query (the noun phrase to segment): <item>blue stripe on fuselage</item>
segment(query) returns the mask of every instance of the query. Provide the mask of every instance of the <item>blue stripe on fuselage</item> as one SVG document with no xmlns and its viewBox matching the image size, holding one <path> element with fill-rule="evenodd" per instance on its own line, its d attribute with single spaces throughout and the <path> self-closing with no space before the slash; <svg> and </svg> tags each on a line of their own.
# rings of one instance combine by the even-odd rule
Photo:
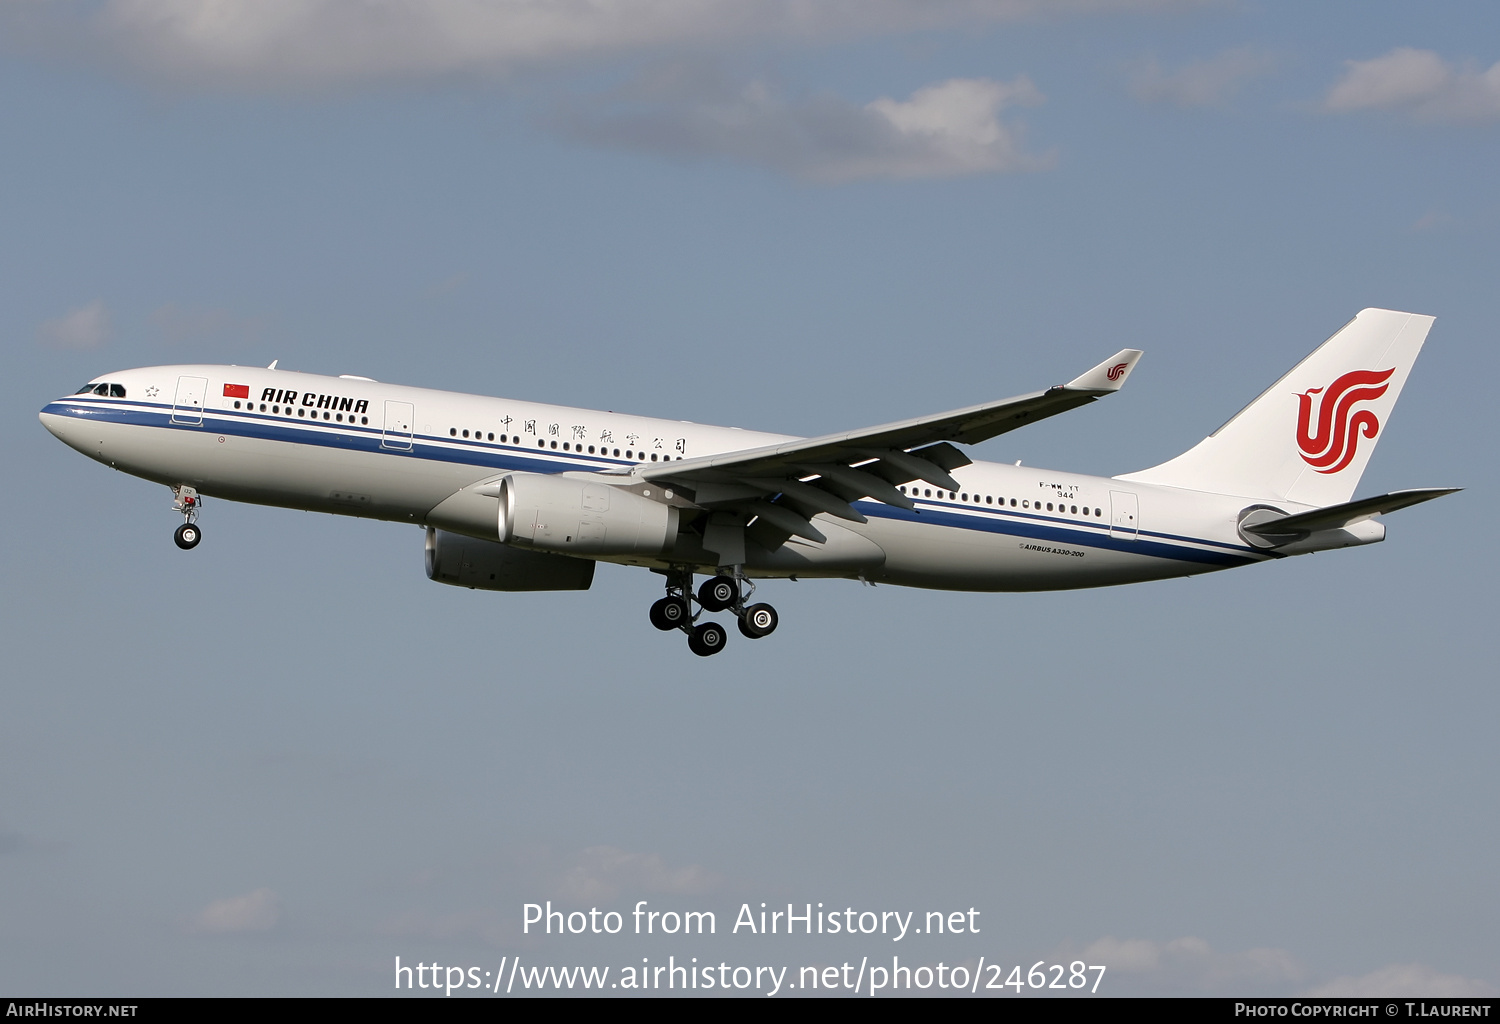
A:
<svg viewBox="0 0 1500 1024">
<path fill-rule="evenodd" d="M 861 501 L 854 506 L 865 516 L 999 534 L 1198 563 L 1222 567 L 1232 567 L 1251 563 L 1261 559 L 1217 551 L 1206 551 L 1182 545 L 1142 539 L 1133 540 L 1110 535 L 1107 527 L 1084 529 L 1008 512 L 996 513 L 983 509 L 973 509 L 966 514 L 955 513 L 940 506 L 909 511 L 880 503 Z M 1185 538 L 1193 543 L 1209 544 L 1214 542 Z"/>
<path fill-rule="evenodd" d="M 633 461 L 581 454 L 544 452 L 491 442 L 413 436 L 411 449 L 385 447 L 382 428 L 308 420 L 292 421 L 274 415 L 228 410 L 204 410 L 202 424 L 172 422 L 172 406 L 165 404 L 99 400 L 90 401 L 62 400 L 45 406 L 42 413 L 130 425 L 221 434 L 279 442 L 461 464 L 491 469 L 551 473 L 636 465 Z M 1083 525 L 1050 517 L 928 501 L 916 512 L 873 501 L 856 501 L 855 508 L 868 517 L 1027 538 L 1222 567 L 1238 566 L 1262 560 L 1268 554 L 1216 541 L 1142 530 L 1139 540 L 1113 536 L 1105 523 Z M 1189 546 L 1196 544 L 1222 549 L 1212 552 Z"/>
</svg>

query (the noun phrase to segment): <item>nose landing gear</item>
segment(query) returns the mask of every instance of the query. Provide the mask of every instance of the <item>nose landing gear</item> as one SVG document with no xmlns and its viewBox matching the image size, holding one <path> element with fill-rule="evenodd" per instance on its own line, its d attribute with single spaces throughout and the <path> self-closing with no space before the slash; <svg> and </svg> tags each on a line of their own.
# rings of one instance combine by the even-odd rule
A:
<svg viewBox="0 0 1500 1024">
<path fill-rule="evenodd" d="M 195 523 L 202 501 L 195 489 L 185 484 L 172 488 L 175 500 L 173 508 L 184 516 L 184 522 L 174 533 L 174 542 L 180 549 L 189 550 L 197 546 L 201 539 L 201 530 Z"/>
<path fill-rule="evenodd" d="M 770 635 L 778 626 L 779 616 L 771 605 L 763 603 L 746 605 L 745 601 L 755 590 L 754 583 L 745 576 L 738 565 L 705 581 L 697 590 L 696 600 L 701 610 L 696 614 L 691 610 L 694 597 L 691 568 L 684 567 L 661 571 L 667 578 L 667 596 L 654 603 L 650 610 L 650 621 L 658 630 L 680 629 L 688 634 L 689 649 L 696 655 L 707 657 L 723 649 L 727 641 L 727 632 L 721 624 L 711 621 L 697 622 L 702 613 L 729 610 L 735 614 L 740 632 L 747 638 L 756 639 Z"/>
</svg>

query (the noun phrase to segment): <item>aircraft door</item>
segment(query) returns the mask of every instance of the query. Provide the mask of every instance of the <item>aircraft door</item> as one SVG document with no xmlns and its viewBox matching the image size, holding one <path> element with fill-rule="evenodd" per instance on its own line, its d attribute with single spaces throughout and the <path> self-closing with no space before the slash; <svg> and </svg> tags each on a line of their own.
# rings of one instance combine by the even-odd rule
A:
<svg viewBox="0 0 1500 1024">
<path fill-rule="evenodd" d="M 179 376 L 171 418 L 172 423 L 195 425 L 202 425 L 203 407 L 208 382 L 206 378 L 191 376 Z"/>
<path fill-rule="evenodd" d="M 410 403 L 386 400 L 384 404 L 385 416 L 381 444 L 383 448 L 395 450 L 410 451 L 413 445 L 414 406 Z"/>
<path fill-rule="evenodd" d="M 1131 540 L 1137 539 L 1139 526 L 1138 519 L 1138 500 L 1136 494 L 1128 492 L 1110 491 L 1111 521 L 1110 532 L 1111 536 Z"/>
</svg>

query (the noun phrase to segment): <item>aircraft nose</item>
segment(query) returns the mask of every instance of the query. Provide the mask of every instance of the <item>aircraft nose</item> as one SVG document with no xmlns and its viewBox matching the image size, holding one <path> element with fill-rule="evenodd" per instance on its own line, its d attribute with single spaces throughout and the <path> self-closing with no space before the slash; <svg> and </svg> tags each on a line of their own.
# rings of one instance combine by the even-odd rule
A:
<svg viewBox="0 0 1500 1024">
<path fill-rule="evenodd" d="M 74 436 L 77 432 L 77 422 L 71 417 L 54 412 L 50 412 L 45 408 L 39 414 L 39 420 L 48 431 L 60 440 L 72 447 L 79 448 Z"/>
<path fill-rule="evenodd" d="M 43 426 L 56 437 L 63 437 L 61 421 L 63 418 L 55 414 L 47 412 L 45 408 L 39 414 L 39 419 Z"/>
</svg>

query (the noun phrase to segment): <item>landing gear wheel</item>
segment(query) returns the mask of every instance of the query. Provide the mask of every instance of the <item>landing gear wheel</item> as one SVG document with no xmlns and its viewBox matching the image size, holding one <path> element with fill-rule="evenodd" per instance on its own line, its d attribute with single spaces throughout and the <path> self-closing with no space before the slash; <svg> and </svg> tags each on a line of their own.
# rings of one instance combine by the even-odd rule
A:
<svg viewBox="0 0 1500 1024">
<path fill-rule="evenodd" d="M 703 583 L 698 592 L 698 600 L 705 610 L 716 612 L 731 608 L 739 598 L 739 586 L 734 578 L 726 576 L 716 576 Z"/>
<path fill-rule="evenodd" d="M 727 632 L 719 623 L 711 621 L 702 623 L 692 629 L 689 635 L 688 646 L 694 654 L 705 657 L 715 654 L 722 650 L 727 642 Z"/>
<path fill-rule="evenodd" d="M 668 596 L 657 601 L 651 606 L 649 614 L 652 625 L 659 630 L 667 631 L 677 628 L 690 619 L 690 611 L 686 600 L 680 597 Z"/>
<path fill-rule="evenodd" d="M 767 636 L 774 632 L 779 622 L 779 616 L 771 605 L 762 603 L 749 606 L 738 619 L 739 629 L 744 636 L 754 639 Z"/>
<path fill-rule="evenodd" d="M 184 523 L 174 532 L 174 542 L 180 549 L 188 550 L 197 546 L 201 539 L 201 530 L 193 523 Z"/>
</svg>

